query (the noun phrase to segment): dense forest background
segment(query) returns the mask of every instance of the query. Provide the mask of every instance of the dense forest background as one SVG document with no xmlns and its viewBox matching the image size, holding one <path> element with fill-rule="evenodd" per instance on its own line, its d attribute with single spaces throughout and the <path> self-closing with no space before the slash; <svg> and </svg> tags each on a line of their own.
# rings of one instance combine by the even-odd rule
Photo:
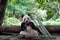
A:
<svg viewBox="0 0 60 40">
<path fill-rule="evenodd" d="M 3 24 L 2 23 L 3 26 L 16 25 L 20 25 L 22 21 L 21 19 L 21 15 L 28 13 L 30 14 L 31 20 L 31 22 L 32 20 L 35 24 L 40 22 L 38 22 L 39 19 L 43 24 L 44 25 L 60 25 L 60 0 L 8 0 L 8 1 L 5 12 Z M 37 19 L 38 17 L 38 20 Z M 37 23 L 35 23 L 35 22 L 36 22 Z"/>
</svg>

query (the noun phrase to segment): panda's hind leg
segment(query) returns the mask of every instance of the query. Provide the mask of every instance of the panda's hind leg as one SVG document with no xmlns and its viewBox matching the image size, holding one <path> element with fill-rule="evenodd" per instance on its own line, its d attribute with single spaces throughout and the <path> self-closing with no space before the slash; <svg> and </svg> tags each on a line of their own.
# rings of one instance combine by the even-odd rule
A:
<svg viewBox="0 0 60 40">
<path fill-rule="evenodd" d="M 36 30 L 32 30 L 33 37 L 34 36 L 38 36 L 38 32 Z"/>
<path fill-rule="evenodd" d="M 20 35 L 28 35 L 28 33 L 24 31 L 22 31 L 21 30 Z"/>
</svg>

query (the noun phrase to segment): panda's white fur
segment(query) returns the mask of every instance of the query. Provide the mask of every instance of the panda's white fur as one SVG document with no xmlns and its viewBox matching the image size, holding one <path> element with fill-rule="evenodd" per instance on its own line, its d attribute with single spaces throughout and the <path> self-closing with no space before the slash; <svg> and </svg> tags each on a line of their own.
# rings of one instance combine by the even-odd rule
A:
<svg viewBox="0 0 60 40">
<path fill-rule="evenodd" d="M 30 18 L 26 13 L 23 18 L 23 22 L 30 21 Z M 29 21 L 28 19 L 29 17 Z"/>
<path fill-rule="evenodd" d="M 23 31 L 20 32 L 20 34 L 30 36 L 38 36 L 38 32 L 37 31 L 32 29 L 31 27 L 27 27 L 27 29 Z"/>
<path fill-rule="evenodd" d="M 30 36 L 38 36 L 38 32 L 35 30 L 30 27 L 32 26 L 26 26 L 26 29 L 25 30 L 20 32 L 20 34 Z M 23 21 L 23 22 L 28 23 L 30 22 L 30 17 L 26 14 L 25 16 L 24 14 Z"/>
</svg>

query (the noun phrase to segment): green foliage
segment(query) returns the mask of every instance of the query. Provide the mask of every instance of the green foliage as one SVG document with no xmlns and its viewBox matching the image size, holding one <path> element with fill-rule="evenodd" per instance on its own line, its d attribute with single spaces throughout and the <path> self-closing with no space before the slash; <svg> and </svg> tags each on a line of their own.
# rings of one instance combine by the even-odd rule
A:
<svg viewBox="0 0 60 40">
<path fill-rule="evenodd" d="M 52 18 L 54 14 L 58 13 L 57 12 L 57 8 L 56 10 L 57 6 L 55 5 L 58 5 L 57 2 L 49 2 L 51 3 L 47 3 L 43 5 L 43 8 L 44 6 L 47 11 L 48 19 Z"/>
<path fill-rule="evenodd" d="M 21 23 L 21 21 L 13 17 L 9 17 L 11 18 L 7 18 L 4 20 L 2 25 L 4 26 L 15 25 L 20 25 Z"/>
<path fill-rule="evenodd" d="M 42 23 L 45 25 L 60 25 L 60 18 L 55 19 L 57 20 L 53 20 L 43 21 Z"/>
<path fill-rule="evenodd" d="M 14 24 L 18 25 L 22 22 L 19 21 L 19 19 L 14 18 L 16 14 L 17 15 L 18 13 L 18 16 L 24 14 L 28 11 L 29 12 L 31 12 L 35 5 L 35 0 L 8 0 L 7 7 L 5 13 L 4 21 L 2 25 L 6 25 L 4 26 L 11 25 L 16 25 Z"/>
<path fill-rule="evenodd" d="M 14 9 L 16 13 L 20 14 L 24 14 L 27 10 L 28 11 L 32 10 L 33 6 L 34 8 L 35 0 L 16 0 L 18 1 L 14 0 L 9 0 L 7 5 L 7 9 L 11 11 L 13 11 L 13 9 Z"/>
<path fill-rule="evenodd" d="M 60 3 L 57 2 L 60 0 L 37 0 L 37 3 L 36 1 L 37 5 L 36 3 L 37 7 L 40 9 L 44 9 L 42 10 L 46 9 L 47 11 L 48 18 L 47 16 L 48 20 L 49 19 L 53 17 L 53 15 L 55 15 L 59 9 L 58 6 Z M 41 3 L 42 3 L 42 4 L 41 5 Z M 57 8 L 58 8 L 58 9 L 57 10 Z"/>
<path fill-rule="evenodd" d="M 35 19 L 35 17 L 39 16 L 39 20 L 42 20 L 42 22 L 44 25 L 55 25 L 56 24 L 56 25 L 59 25 L 60 23 L 59 22 L 60 22 L 60 18 L 58 18 L 58 11 L 60 8 L 58 8 L 58 4 L 60 6 L 60 0 L 8 0 L 7 7 L 5 13 L 4 21 L 2 25 L 8 26 L 7 25 L 20 25 L 21 21 L 19 21 L 19 19 L 15 18 L 16 14 L 17 16 L 21 16 L 22 14 L 26 14 L 26 12 L 30 13 L 31 16 L 30 17 L 32 18 L 32 20 L 34 22 L 34 20 L 38 23 L 37 20 Z M 46 10 L 47 12 L 46 15 L 47 15 L 47 17 L 41 17 L 42 15 L 45 16 L 45 14 L 44 14 L 45 12 L 43 12 L 41 11 L 41 12 L 39 12 L 39 15 L 38 12 L 35 11 L 34 13 L 33 10 L 36 10 L 36 9 L 33 8 L 37 8 L 37 11 L 39 11 L 39 10 Z M 48 18 L 49 20 L 46 19 Z M 32 17 L 34 17 L 34 19 Z M 41 14 L 41 13 L 43 13 Z M 33 16 L 33 15 L 35 15 Z M 47 21 L 46 20 L 47 20 Z"/>
</svg>

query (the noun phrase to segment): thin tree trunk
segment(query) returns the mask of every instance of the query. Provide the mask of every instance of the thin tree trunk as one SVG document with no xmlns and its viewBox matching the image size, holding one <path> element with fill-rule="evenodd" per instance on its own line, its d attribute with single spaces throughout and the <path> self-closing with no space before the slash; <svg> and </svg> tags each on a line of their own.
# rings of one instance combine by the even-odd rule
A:
<svg viewBox="0 0 60 40">
<path fill-rule="evenodd" d="M 5 10 L 6 8 L 7 0 L 0 0 L 0 26 L 1 26 L 3 21 Z"/>
</svg>

